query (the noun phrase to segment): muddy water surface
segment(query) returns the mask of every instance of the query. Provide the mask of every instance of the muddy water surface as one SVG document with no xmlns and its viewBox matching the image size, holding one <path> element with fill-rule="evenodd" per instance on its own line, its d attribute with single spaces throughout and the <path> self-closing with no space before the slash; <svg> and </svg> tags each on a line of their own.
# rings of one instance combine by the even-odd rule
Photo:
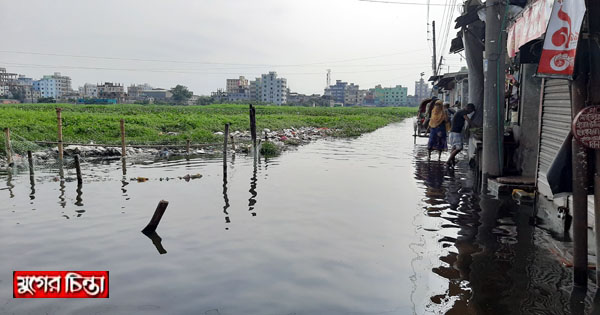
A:
<svg viewBox="0 0 600 315">
<path fill-rule="evenodd" d="M 84 163 L 84 186 L 78 191 L 76 181 L 57 182 L 57 169 L 37 170 L 33 187 L 27 171 L 1 177 L 0 204 L 0 314 L 414 314 L 437 313 L 474 314 L 562 314 L 568 311 L 570 273 L 541 245 L 549 238 L 546 233 L 529 225 L 530 207 L 517 208 L 512 202 L 480 197 L 471 190 L 465 162 L 453 173 L 436 161 L 427 162 L 424 138 L 413 144 L 410 119 L 355 139 L 320 140 L 270 159 L 241 155 L 228 157 L 225 177 L 221 158 L 198 158 L 129 165 L 124 179 L 119 161 L 102 165 Z M 110 270 L 110 298 L 102 300 L 34 300 L 12 299 L 12 270 Z M 141 233 L 161 198 L 170 202 L 153 241 Z M 199 173 L 204 177 L 187 181 L 177 177 Z M 137 177 L 147 177 L 149 181 L 130 180 Z M 74 178 L 74 172 L 69 169 L 66 178 Z"/>
</svg>

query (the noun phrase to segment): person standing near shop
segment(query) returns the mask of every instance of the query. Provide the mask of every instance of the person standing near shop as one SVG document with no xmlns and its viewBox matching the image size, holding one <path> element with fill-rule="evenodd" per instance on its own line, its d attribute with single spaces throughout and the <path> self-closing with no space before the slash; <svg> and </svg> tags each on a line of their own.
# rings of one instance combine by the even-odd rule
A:
<svg viewBox="0 0 600 315">
<path fill-rule="evenodd" d="M 471 124 L 471 121 L 468 115 L 475 112 L 475 107 L 473 103 L 468 103 L 465 109 L 460 110 L 456 112 L 453 118 L 451 123 L 451 127 L 449 137 L 451 152 L 448 160 L 445 164 L 450 167 L 454 167 L 456 163 L 455 158 L 458 153 L 463 149 L 463 138 L 462 131 L 465 125 L 465 121 Z"/>
</svg>

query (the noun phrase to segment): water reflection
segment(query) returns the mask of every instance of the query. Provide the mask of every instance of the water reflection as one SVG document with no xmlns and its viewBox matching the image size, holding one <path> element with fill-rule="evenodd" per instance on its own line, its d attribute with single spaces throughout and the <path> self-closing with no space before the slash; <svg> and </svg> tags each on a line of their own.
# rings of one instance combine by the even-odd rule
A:
<svg viewBox="0 0 600 315">
<path fill-rule="evenodd" d="M 160 255 L 167 253 L 166 249 L 162 246 L 162 239 L 158 234 L 156 231 L 150 232 L 146 232 L 142 231 L 142 233 L 148 237 L 152 242 L 156 248 Z"/>
<path fill-rule="evenodd" d="M 82 187 L 82 183 L 78 182 L 77 188 L 76 190 L 77 194 L 76 197 L 76 201 L 74 204 L 77 206 L 83 206 L 83 201 L 82 194 L 83 196 Z M 78 217 L 80 216 L 79 214 Z"/>
<path fill-rule="evenodd" d="M 231 222 L 229 217 L 228 208 L 230 207 L 229 198 L 227 192 L 227 182 L 228 184 L 227 175 L 228 177 L 227 172 L 226 159 L 224 156 L 223 167 L 223 177 L 222 192 L 224 201 L 223 212 L 225 215 L 225 223 L 228 224 Z M 227 230 L 230 228 L 226 227 L 225 229 Z"/>
<path fill-rule="evenodd" d="M 34 200 L 35 198 L 35 191 L 36 193 L 35 186 L 35 179 L 33 174 L 32 173 L 29 177 L 30 181 L 30 194 L 29 196 L 30 200 Z"/>
<path fill-rule="evenodd" d="M 7 183 L 6 185 L 9 192 L 9 198 L 14 198 L 15 196 L 13 190 L 15 186 L 14 185 L 12 182 L 12 170 L 11 168 L 7 168 Z"/>
<path fill-rule="evenodd" d="M 423 261 L 422 254 L 426 248 L 436 247 L 437 259 L 432 257 L 431 273 L 446 283 L 429 294 L 429 304 L 425 308 L 436 313 L 457 314 L 548 314 L 583 313 L 591 308 L 589 292 L 576 292 L 570 295 L 571 270 L 563 267 L 540 242 L 550 237 L 547 233 L 529 224 L 534 213 L 532 205 L 518 205 L 508 197 L 498 199 L 476 193 L 471 189 L 473 185 L 466 161 L 462 161 L 454 172 L 436 161 L 427 161 L 424 147 L 416 146 L 415 151 L 415 178 L 424 192 L 423 205 L 424 226 L 420 242 L 411 244 L 417 261 Z"/>
<path fill-rule="evenodd" d="M 252 216 L 256 216 L 255 207 L 257 200 L 256 202 L 257 190 L 256 192 L 257 184 L 257 178 L 258 164 L 261 162 L 255 149 L 253 164 L 253 171 L 252 176 L 250 182 L 250 187 L 249 191 L 251 194 L 251 196 L 248 201 L 248 206 Z"/>
<path fill-rule="evenodd" d="M 62 175 L 59 179 L 59 193 L 60 191 L 59 198 L 59 203 L 62 208 L 65 208 L 66 204 L 66 199 L 65 194 L 66 188 L 65 184 L 65 180 L 63 176 Z"/>
</svg>

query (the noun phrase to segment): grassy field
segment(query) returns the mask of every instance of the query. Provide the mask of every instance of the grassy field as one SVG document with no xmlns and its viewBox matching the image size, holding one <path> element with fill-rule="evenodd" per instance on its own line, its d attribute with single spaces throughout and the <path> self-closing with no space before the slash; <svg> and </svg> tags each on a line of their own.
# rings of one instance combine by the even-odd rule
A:
<svg viewBox="0 0 600 315">
<path fill-rule="evenodd" d="M 124 118 L 128 143 L 145 144 L 159 143 L 163 144 L 184 143 L 189 138 L 194 143 L 222 142 L 222 136 L 215 136 L 213 132 L 222 131 L 225 123 L 231 123 L 231 131 L 249 129 L 248 106 L 244 105 L 175 106 L 153 105 L 131 105 L 127 104 L 109 105 L 38 104 L 17 104 L 13 105 L 0 105 L 0 128 L 10 127 L 15 150 L 19 152 L 19 142 L 36 141 L 56 141 L 57 137 L 56 107 L 62 108 L 64 142 L 73 142 L 116 144 L 120 142 L 119 119 Z M 257 131 L 266 128 L 273 130 L 303 126 L 324 127 L 338 130 L 335 136 L 356 136 L 416 114 L 416 108 L 391 107 L 387 108 L 322 108 L 279 106 L 256 106 Z M 4 141 L 2 141 L 0 154 L 4 153 Z M 167 135 L 168 132 L 178 133 L 175 135 Z"/>
</svg>

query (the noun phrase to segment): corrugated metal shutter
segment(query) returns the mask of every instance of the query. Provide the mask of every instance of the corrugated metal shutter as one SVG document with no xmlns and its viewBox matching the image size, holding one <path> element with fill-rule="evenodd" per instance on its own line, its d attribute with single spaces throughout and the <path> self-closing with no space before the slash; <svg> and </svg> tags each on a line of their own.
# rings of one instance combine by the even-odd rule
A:
<svg viewBox="0 0 600 315">
<path fill-rule="evenodd" d="M 538 187 L 538 191 L 550 199 L 553 199 L 549 185 L 546 178 L 546 173 L 550 165 L 554 159 L 560 147 L 569 133 L 571 122 L 571 103 L 569 81 L 562 79 L 544 79 L 543 100 L 541 122 L 541 139 L 539 151 L 538 174 L 537 181 Z"/>
</svg>

